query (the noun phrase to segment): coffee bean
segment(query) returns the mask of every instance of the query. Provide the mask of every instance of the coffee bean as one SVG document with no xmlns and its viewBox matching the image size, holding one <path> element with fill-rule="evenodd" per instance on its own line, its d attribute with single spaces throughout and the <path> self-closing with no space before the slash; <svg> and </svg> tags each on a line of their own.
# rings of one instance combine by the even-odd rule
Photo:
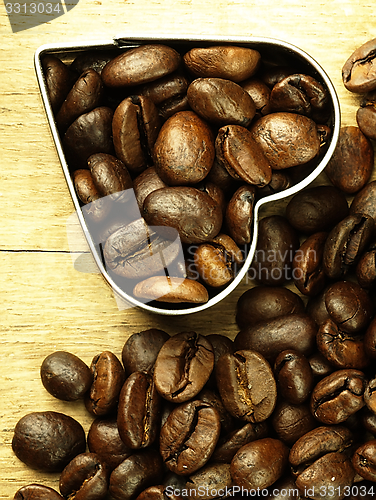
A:
<svg viewBox="0 0 376 500">
<path fill-rule="evenodd" d="M 13 500 L 63 500 L 63 497 L 56 491 L 46 486 L 38 484 L 32 484 L 25 486 L 21 487 L 16 493 Z"/>
<path fill-rule="evenodd" d="M 278 355 L 274 364 L 274 372 L 280 394 L 289 402 L 295 404 L 300 404 L 307 400 L 313 387 L 314 383 L 312 370 L 307 358 L 303 355 L 293 350 L 289 350 L 283 351 Z"/>
<path fill-rule="evenodd" d="M 375 56 L 376 39 L 373 39 L 366 42 L 356 49 L 346 61 L 342 69 L 342 79 L 345 86 L 350 92 L 363 93 L 371 91 L 376 88 L 376 80 L 374 74 L 373 68 Z"/>
</svg>

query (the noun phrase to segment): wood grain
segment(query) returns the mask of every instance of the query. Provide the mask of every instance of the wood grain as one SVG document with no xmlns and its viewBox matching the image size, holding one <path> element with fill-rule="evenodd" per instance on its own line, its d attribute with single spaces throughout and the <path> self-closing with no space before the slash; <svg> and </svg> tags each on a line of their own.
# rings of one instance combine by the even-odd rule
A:
<svg viewBox="0 0 376 500">
<path fill-rule="evenodd" d="M 109 2 L 80 0 L 79 4 L 66 14 L 48 23 L 13 34 L 3 4 L 0 4 L 0 160 L 1 240 L 0 245 L 1 283 L 1 327 L 0 348 L 2 367 L 0 374 L 0 499 L 11 499 L 19 487 L 32 482 L 39 482 L 57 488 L 59 477 L 29 470 L 12 453 L 11 442 L 14 425 L 26 412 L 51 409 L 65 412 L 75 417 L 88 429 L 92 420 L 81 403 L 69 404 L 55 400 L 43 389 L 39 377 L 39 369 L 42 359 L 53 350 L 62 349 L 70 350 L 89 363 L 94 355 L 104 350 L 111 350 L 120 357 L 123 344 L 130 334 L 151 327 L 161 328 L 172 334 L 187 328 L 205 333 L 223 333 L 233 338 L 237 331 L 234 315 L 237 298 L 251 285 L 245 281 L 222 303 L 205 312 L 182 318 L 171 318 L 152 315 L 136 309 L 119 310 L 111 290 L 98 273 L 80 272 L 74 268 L 70 254 L 67 233 L 67 221 L 74 209 L 56 153 L 40 96 L 33 65 L 34 51 L 42 44 L 54 42 L 62 43 L 110 38 L 119 34 L 131 36 L 150 36 L 182 34 L 264 36 L 289 41 L 311 54 L 325 69 L 336 87 L 341 103 L 343 125 L 354 125 L 359 98 L 346 91 L 341 82 L 341 67 L 355 48 L 375 36 L 376 16 L 373 3 L 353 0 L 312 1 L 275 1 L 218 0 L 214 3 L 208 0 L 145 1 L 113 0 Z M 283 212 L 285 202 L 267 209 L 271 212 Z M 88 267 L 93 264 L 88 254 Z"/>
</svg>

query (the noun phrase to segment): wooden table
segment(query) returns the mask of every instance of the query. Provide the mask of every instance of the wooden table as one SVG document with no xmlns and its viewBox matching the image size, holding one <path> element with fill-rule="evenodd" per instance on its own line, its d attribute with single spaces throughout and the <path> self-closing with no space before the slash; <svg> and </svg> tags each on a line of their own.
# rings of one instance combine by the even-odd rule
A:
<svg viewBox="0 0 376 500">
<path fill-rule="evenodd" d="M 341 77 L 342 65 L 355 48 L 375 36 L 376 16 L 373 2 L 363 2 L 361 7 L 357 0 L 307 1 L 276 2 L 271 0 L 252 2 L 244 0 L 169 0 L 152 2 L 144 0 L 113 0 L 109 2 L 81 0 L 77 6 L 66 14 L 48 23 L 13 34 L 3 4 L 0 5 L 0 118 L 0 160 L 1 241 L 0 245 L 1 273 L 1 301 L 0 440 L 0 499 L 10 499 L 20 487 L 31 482 L 38 482 L 58 488 L 58 476 L 31 471 L 14 456 L 11 445 L 14 426 L 21 417 L 30 411 L 51 410 L 62 411 L 78 419 L 87 431 L 92 420 L 80 402 L 73 404 L 57 401 L 44 390 L 39 377 L 39 368 L 44 357 L 55 350 L 67 350 L 79 355 L 87 364 L 99 352 L 110 350 L 119 356 L 126 339 L 133 333 L 152 327 L 162 328 L 171 334 L 190 329 L 203 333 L 223 333 L 233 338 L 237 332 L 234 315 L 236 300 L 250 285 L 245 282 L 222 303 L 205 312 L 178 318 L 156 316 L 137 309 L 119 310 L 111 289 L 99 274 L 78 272 L 73 266 L 67 239 L 67 222 L 74 209 L 52 139 L 40 96 L 33 65 L 34 52 L 43 43 L 107 39 L 119 34 L 131 36 L 167 34 L 246 35 L 267 36 L 289 41 L 311 54 L 329 74 L 337 90 L 341 103 L 343 125 L 355 125 L 355 114 L 359 100 L 343 88 Z"/>
</svg>

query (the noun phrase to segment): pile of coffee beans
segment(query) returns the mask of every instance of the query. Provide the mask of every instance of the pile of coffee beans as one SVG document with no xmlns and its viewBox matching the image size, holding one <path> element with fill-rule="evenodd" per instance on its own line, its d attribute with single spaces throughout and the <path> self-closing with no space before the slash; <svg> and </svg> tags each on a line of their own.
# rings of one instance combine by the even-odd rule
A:
<svg viewBox="0 0 376 500">
<path fill-rule="evenodd" d="M 277 56 L 272 61 L 253 48 L 228 44 L 199 46 L 152 44 L 148 43 L 119 52 L 81 52 L 69 66 L 55 55 L 45 55 L 43 62 L 48 91 L 72 179 L 90 231 L 109 274 L 124 291 L 143 301 L 156 300 L 167 303 L 205 303 L 232 281 L 242 266 L 252 238 L 253 208 L 258 198 L 286 188 L 305 177 L 317 165 L 326 149 L 331 133 L 333 110 L 328 88 L 296 58 L 282 67 Z"/>
</svg>

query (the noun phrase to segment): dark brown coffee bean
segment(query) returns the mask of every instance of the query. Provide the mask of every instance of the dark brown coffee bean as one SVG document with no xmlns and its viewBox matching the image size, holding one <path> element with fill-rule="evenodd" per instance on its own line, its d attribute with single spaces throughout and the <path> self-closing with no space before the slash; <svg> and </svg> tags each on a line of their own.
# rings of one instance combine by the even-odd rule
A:
<svg viewBox="0 0 376 500">
<path fill-rule="evenodd" d="M 133 186 L 134 192 L 140 211 L 142 210 L 143 205 L 144 201 L 149 194 L 154 191 L 161 188 L 167 187 L 167 184 L 163 182 L 157 173 L 156 168 L 153 166 L 149 167 L 136 177 L 133 182 Z"/>
<path fill-rule="evenodd" d="M 155 441 L 159 429 L 160 419 L 161 399 L 157 391 L 151 374 L 143 371 L 138 371 L 131 374 L 126 380 L 120 392 L 117 414 L 117 420 L 119 433 L 126 446 L 133 449 L 145 448 L 150 445 Z"/>
<path fill-rule="evenodd" d="M 342 79 L 345 86 L 350 92 L 363 93 L 371 91 L 376 88 L 376 80 L 373 69 L 375 62 L 376 39 L 373 39 L 366 42 L 356 49 L 346 61 L 342 69 Z"/>
<path fill-rule="evenodd" d="M 76 500 L 86 500 L 90 498 L 90 500 L 102 500 L 107 496 L 110 470 L 106 463 L 101 460 L 96 454 L 90 453 L 84 453 L 77 456 L 65 467 L 60 476 L 59 484 L 60 492 L 65 498 L 72 497 Z"/>
<path fill-rule="evenodd" d="M 248 273 L 251 278 L 257 280 L 261 285 L 280 286 L 292 278 L 292 264 L 294 256 L 300 245 L 298 235 L 295 229 L 291 226 L 286 218 L 281 215 L 273 215 L 265 217 L 259 221 L 259 233 L 254 258 Z"/>
<path fill-rule="evenodd" d="M 111 470 L 115 469 L 121 462 L 130 456 L 134 451 L 126 446 L 120 437 L 118 429 L 116 417 L 111 418 L 96 418 L 90 426 L 87 437 L 87 443 L 90 452 L 99 456 L 101 460 L 105 462 Z"/>
<path fill-rule="evenodd" d="M 288 460 L 288 448 L 279 440 L 271 438 L 266 438 L 254 441 L 242 447 L 235 455 L 231 463 L 231 475 L 235 484 L 236 485 L 247 490 L 262 490 L 268 487 L 277 481 L 282 475 L 286 468 Z"/>
<path fill-rule="evenodd" d="M 164 331 L 159 329 L 152 328 L 132 334 L 125 343 L 122 350 L 122 360 L 127 376 L 136 371 L 152 371 L 159 351 L 165 342 L 170 338 L 169 334 Z"/>
<path fill-rule="evenodd" d="M 138 495 L 136 500 L 166 500 L 166 498 L 170 498 L 170 496 L 166 495 L 165 492 L 165 486 L 163 485 L 158 485 L 154 486 L 151 486 L 147 488 L 142 492 Z"/>
<path fill-rule="evenodd" d="M 292 314 L 300 314 L 304 313 L 304 304 L 300 296 L 287 288 L 281 287 L 256 286 L 243 293 L 237 301 L 236 312 L 236 322 L 240 329 L 243 329 L 254 325 L 259 322 L 266 321 L 281 316 Z"/>
<path fill-rule="evenodd" d="M 313 354 L 308 358 L 312 371 L 314 378 L 323 378 L 331 373 L 335 370 L 334 366 L 330 363 L 327 358 L 323 356 L 319 351 Z"/>
<path fill-rule="evenodd" d="M 62 104 L 56 116 L 56 122 L 60 132 L 65 132 L 75 119 L 81 115 L 89 112 L 101 105 L 101 103 L 103 92 L 103 84 L 100 76 L 94 69 L 89 69 L 82 73 L 81 75 L 75 83 Z"/>
<path fill-rule="evenodd" d="M 175 335 L 165 342 L 159 352 L 155 363 L 154 372 L 154 379 L 157 390 L 163 397 L 169 401 L 176 402 L 183 402 L 188 400 L 197 395 L 205 385 L 213 369 L 214 363 L 214 355 L 212 346 L 204 337 L 194 332 L 182 332 Z"/>
<path fill-rule="evenodd" d="M 104 67 L 108 62 L 114 58 L 114 53 L 111 51 L 101 51 L 93 50 L 91 51 L 85 51 L 77 55 L 70 66 L 70 69 L 75 71 L 77 74 L 81 75 L 85 71 L 89 69 L 94 69 L 100 75 Z"/>
<path fill-rule="evenodd" d="M 318 154 L 320 147 L 320 139 L 317 127 L 314 121 L 308 117 L 293 113 L 281 112 L 275 112 L 262 117 L 253 124 L 250 129 L 254 138 L 260 145 L 264 153 L 272 168 L 277 170 L 304 164 L 311 160 Z"/>
<path fill-rule="evenodd" d="M 16 493 L 13 500 L 63 500 L 63 497 L 56 491 L 49 487 L 34 483 L 36 484 L 32 484 L 25 486 L 21 487 Z"/>
<path fill-rule="evenodd" d="M 300 232 L 307 234 L 312 234 L 330 230 L 348 215 L 349 210 L 347 201 L 345 195 L 338 189 L 333 186 L 322 185 L 324 186 L 317 186 L 303 190 L 293 196 L 286 207 L 286 217 L 291 225 Z"/>
<path fill-rule="evenodd" d="M 190 303 L 197 304 L 206 303 L 209 299 L 209 295 L 207 289 L 200 283 L 191 279 L 187 279 L 170 277 L 167 280 L 166 276 L 155 276 L 142 281 L 141 281 L 134 287 L 133 292 L 134 296 L 143 299 L 160 301 L 168 303 Z"/>
<path fill-rule="evenodd" d="M 208 194 L 190 186 L 175 186 L 157 190 L 149 194 L 145 200 L 142 212 L 141 212 L 147 223 L 154 226 L 162 225 L 176 229 L 179 233 L 182 243 L 193 244 L 211 240 L 219 233 L 222 223 L 222 210 Z"/>
<path fill-rule="evenodd" d="M 85 433 L 80 423 L 71 417 L 61 413 L 52 411 L 45 411 L 43 412 L 33 412 L 26 415 L 19 420 L 15 427 L 12 442 L 12 448 L 16 456 L 23 462 L 31 468 L 51 472 L 62 471 L 65 466 L 77 455 L 85 451 L 86 445 Z"/>
<path fill-rule="evenodd" d="M 262 187 L 268 184 L 271 180 L 272 170 L 260 146 L 254 139 L 249 130 L 238 125 L 227 125 L 219 129 L 215 143 L 216 157 L 218 162 L 222 163 L 231 176 L 237 179 L 258 187 Z"/>
<path fill-rule="evenodd" d="M 325 169 L 326 173 L 333 185 L 337 187 L 345 193 L 350 194 L 356 193 L 362 189 L 369 180 L 372 172 L 374 161 L 374 153 L 372 145 L 369 139 L 365 137 L 358 127 L 353 126 L 341 127 L 338 143 L 332 157 Z"/>
<path fill-rule="evenodd" d="M 369 359 L 366 354 L 362 335 L 357 336 L 341 330 L 341 326 L 338 326 L 333 320 L 329 319 L 320 325 L 316 338 L 317 345 L 319 350 L 330 363 L 332 365 L 338 369 L 351 368 L 362 370 L 369 365 Z"/>
<path fill-rule="evenodd" d="M 242 185 L 234 193 L 228 203 L 225 213 L 225 223 L 229 234 L 234 241 L 239 245 L 250 243 L 252 238 L 252 228 L 254 217 L 254 206 L 256 199 L 256 189 L 254 186 Z"/>
<path fill-rule="evenodd" d="M 344 421 L 364 406 L 364 392 L 367 382 L 365 375 L 362 371 L 351 369 L 337 370 L 320 381 L 319 381 L 312 393 L 310 406 L 312 413 L 316 419 L 325 424 L 338 424 Z"/>
<path fill-rule="evenodd" d="M 160 452 L 163 460 L 168 469 L 180 475 L 191 475 L 206 464 L 211 456 L 214 450 L 218 440 L 220 432 L 220 419 L 217 411 L 208 404 L 198 400 L 187 402 L 176 407 L 170 414 L 160 433 Z"/>
<path fill-rule="evenodd" d="M 365 479 L 375 482 L 376 480 L 376 440 L 372 440 L 365 443 L 358 447 L 353 456 L 352 460 L 352 464 L 355 470 L 359 475 Z"/>
<path fill-rule="evenodd" d="M 368 327 L 365 334 L 364 339 L 364 344 L 367 355 L 372 358 L 376 358 L 376 318 L 373 318 Z"/>
<path fill-rule="evenodd" d="M 252 76 L 257 70 L 261 61 L 261 54 L 256 50 L 249 48 L 231 45 L 218 45 L 220 46 L 199 47 L 191 49 L 184 55 L 183 59 L 186 66 L 196 77 L 210 77 L 227 79 L 236 82 L 240 82 Z"/>
<path fill-rule="evenodd" d="M 276 384 L 272 370 L 269 364 L 262 355 L 255 351 L 247 350 L 240 350 L 232 354 L 223 354 L 216 365 L 216 376 L 217 386 L 222 400 L 226 409 L 235 417 L 248 422 L 261 422 L 265 420 L 270 416 L 274 409 L 276 402 L 277 393 Z"/>
<path fill-rule="evenodd" d="M 76 75 L 73 69 L 65 64 L 57 57 L 53 55 L 47 54 L 42 58 L 42 64 L 44 72 L 48 94 L 53 113 L 57 113 L 68 94 L 76 78 Z"/>
<path fill-rule="evenodd" d="M 83 398 L 85 394 L 89 389 L 93 380 L 91 372 L 89 368 L 80 358 L 73 354 L 65 351 L 57 351 L 45 357 L 40 369 L 40 373 L 42 382 L 47 391 L 55 397 L 62 400 L 71 401 Z"/>
<path fill-rule="evenodd" d="M 367 292 L 356 283 L 348 281 L 338 281 L 330 286 L 327 290 L 325 296 L 325 302 L 327 310 L 331 318 L 339 326 L 342 331 L 349 333 L 358 333 L 367 328 L 373 316 L 374 308 L 372 301 Z"/>
<path fill-rule="evenodd" d="M 240 331 L 235 338 L 234 345 L 236 350 L 249 349 L 257 351 L 265 357 L 268 361 L 273 363 L 280 352 L 285 350 L 292 349 L 296 350 L 305 356 L 309 356 L 312 352 L 315 346 L 315 340 L 317 329 L 316 323 L 307 314 L 289 314 L 291 315 L 280 316 L 248 327 Z"/>
<path fill-rule="evenodd" d="M 325 295 L 327 290 L 329 286 L 323 290 L 318 296 L 310 297 L 307 303 L 306 308 L 306 313 L 313 318 L 318 326 L 328 319 L 331 319 L 325 305 Z"/>
<path fill-rule="evenodd" d="M 310 408 L 308 403 L 294 404 L 281 400 L 277 405 L 271 419 L 272 426 L 279 439 L 289 446 L 291 446 L 300 438 L 305 434 L 313 429 L 317 426 L 317 422 L 311 413 Z"/>
<path fill-rule="evenodd" d="M 349 271 L 351 266 L 355 265 L 373 237 L 375 225 L 373 218 L 367 215 L 359 214 L 354 214 L 348 216 L 336 225 L 330 232 L 325 243 L 323 257 L 323 267 L 326 275 L 332 279 L 343 279 Z"/>
<path fill-rule="evenodd" d="M 231 80 L 219 78 L 197 78 L 188 86 L 187 95 L 189 104 L 193 110 L 205 120 L 217 126 L 223 126 L 233 124 L 245 127 L 249 126 L 255 114 L 256 109 L 252 99 L 248 93 L 239 85 Z"/>
<path fill-rule="evenodd" d="M 73 179 L 75 187 L 76 192 L 78 197 L 82 203 L 87 204 L 95 201 L 99 199 L 101 195 L 95 185 L 92 175 L 90 171 L 86 169 L 80 169 L 73 172 Z"/>
<path fill-rule="evenodd" d="M 270 94 L 271 90 L 262 80 L 256 77 L 250 79 L 242 82 L 241 85 L 251 97 L 256 107 L 257 114 L 265 115 L 270 113 Z"/>
<path fill-rule="evenodd" d="M 91 365 L 91 369 L 94 379 L 91 387 L 85 398 L 85 405 L 87 410 L 92 414 L 96 416 L 101 416 L 109 414 L 115 408 L 118 401 L 119 394 L 125 378 L 124 369 L 116 356 L 111 351 L 104 351 L 93 358 Z"/>
<path fill-rule="evenodd" d="M 234 427 L 234 419 L 226 409 L 224 406 L 216 387 L 212 390 L 208 388 L 208 385 L 205 385 L 204 389 L 198 394 L 196 398 L 204 402 L 209 404 L 216 409 L 219 415 L 220 419 L 221 429 L 221 433 L 224 433 L 232 431 Z"/>
<path fill-rule="evenodd" d="M 328 234 L 325 232 L 321 232 L 310 235 L 302 244 L 295 254 L 292 264 L 292 275 L 295 285 L 303 295 L 312 296 L 316 295 L 324 289 L 326 282 L 326 276 L 324 272 L 322 264 L 324 245 Z"/>
<path fill-rule="evenodd" d="M 95 186 L 102 196 L 109 196 L 111 200 L 127 203 L 133 195 L 132 186 L 132 180 L 128 171 L 123 163 L 118 159 L 111 155 L 103 153 L 98 153 L 88 157 L 88 166 L 92 175 Z"/>
<path fill-rule="evenodd" d="M 149 448 L 135 453 L 126 459 L 116 468 L 112 472 L 110 477 L 109 492 L 112 497 L 116 500 L 135 500 L 140 493 L 145 489 L 160 481 L 163 471 L 163 464 L 160 456 L 158 452 L 151 448 Z"/>
<path fill-rule="evenodd" d="M 198 494 L 202 500 L 208 500 L 217 498 L 220 493 L 230 489 L 232 485 L 232 479 L 230 471 L 230 464 L 219 464 L 215 463 L 213 464 L 207 465 L 188 478 L 186 485 L 186 487 L 189 491 L 191 498 Z"/>
<path fill-rule="evenodd" d="M 207 383 L 207 387 L 216 388 L 215 369 L 218 361 L 221 356 L 226 353 L 234 353 L 234 348 L 233 341 L 229 338 L 223 335 L 219 334 L 210 334 L 205 337 L 209 341 L 213 348 L 214 358 L 214 365 L 212 373 Z"/>
<path fill-rule="evenodd" d="M 205 179 L 205 181 L 215 184 L 227 195 L 227 194 L 231 196 L 233 192 L 239 185 L 239 181 L 237 181 L 232 177 L 229 174 L 225 168 L 215 159 L 214 160 L 212 167 L 209 173 Z"/>
<path fill-rule="evenodd" d="M 300 404 L 307 400 L 310 393 L 313 388 L 314 382 L 312 370 L 308 360 L 304 355 L 293 350 L 288 350 L 286 351 L 282 351 L 278 356 L 274 364 L 274 372 L 280 394 L 289 402 L 295 404 Z"/>
<path fill-rule="evenodd" d="M 102 78 L 105 85 L 109 87 L 125 87 L 144 84 L 155 80 L 175 71 L 179 66 L 181 59 L 180 55 L 173 48 L 160 44 L 146 44 L 135 48 L 127 50 L 110 61 L 105 67 L 102 72 Z"/>
<path fill-rule="evenodd" d="M 271 180 L 268 185 L 264 186 L 263 188 L 259 188 L 258 192 L 261 197 L 268 196 L 275 193 L 280 192 L 288 188 L 292 185 L 292 181 L 289 176 L 285 172 L 281 171 L 272 171 L 272 175 Z"/>
<path fill-rule="evenodd" d="M 356 194 L 352 201 L 350 205 L 350 213 L 355 214 L 359 213 L 373 217 L 376 221 L 376 181 L 372 181 L 367 184 Z"/>
<path fill-rule="evenodd" d="M 357 124 L 362 133 L 370 140 L 376 140 L 376 134 L 375 130 L 376 126 L 376 109 L 374 103 L 371 103 L 366 105 L 362 106 L 357 110 L 356 117 Z"/>
<path fill-rule="evenodd" d="M 206 177 L 212 166 L 215 154 L 214 145 L 214 137 L 208 125 L 195 113 L 191 111 L 182 111 L 175 114 L 164 123 L 156 140 L 153 153 L 154 164 L 158 174 L 165 183 L 169 185 L 189 185 L 198 183 Z"/>
<path fill-rule="evenodd" d="M 360 286 L 365 289 L 369 289 L 373 287 L 376 281 L 376 243 L 372 243 L 360 258 L 356 267 L 355 271 L 357 280 Z"/>
<path fill-rule="evenodd" d="M 87 160 L 92 154 L 99 153 L 113 154 L 112 129 L 113 110 L 108 107 L 99 107 L 78 117 L 70 126 L 65 134 L 63 141 L 64 150 L 67 157 L 68 163 L 71 169 L 83 168 L 87 168 Z"/>
</svg>

